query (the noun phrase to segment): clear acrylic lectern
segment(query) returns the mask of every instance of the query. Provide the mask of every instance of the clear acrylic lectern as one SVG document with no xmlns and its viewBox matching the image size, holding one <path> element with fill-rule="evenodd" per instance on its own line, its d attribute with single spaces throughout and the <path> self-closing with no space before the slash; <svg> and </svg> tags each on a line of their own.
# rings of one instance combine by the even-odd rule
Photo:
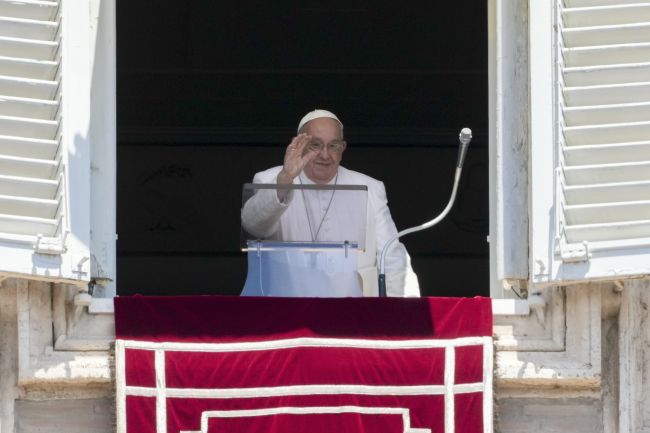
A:
<svg viewBox="0 0 650 433">
<path fill-rule="evenodd" d="M 357 253 L 365 248 L 367 208 L 367 187 L 363 185 L 330 185 L 302 184 L 283 185 L 271 184 L 245 184 L 243 189 L 242 212 L 241 248 L 248 253 L 248 273 L 242 296 L 289 296 L 322 297 L 362 296 L 361 281 L 357 271 Z"/>
</svg>

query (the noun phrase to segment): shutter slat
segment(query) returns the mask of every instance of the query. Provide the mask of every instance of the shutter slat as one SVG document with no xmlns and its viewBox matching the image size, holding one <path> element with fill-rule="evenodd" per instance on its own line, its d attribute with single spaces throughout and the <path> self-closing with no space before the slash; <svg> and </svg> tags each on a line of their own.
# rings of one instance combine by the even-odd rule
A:
<svg viewBox="0 0 650 433">
<path fill-rule="evenodd" d="M 584 185 L 610 183 L 629 182 L 650 181 L 650 161 L 643 161 L 639 162 L 580 166 L 565 167 L 564 172 L 567 185 Z M 650 193 L 650 190 L 646 195 Z"/>
<path fill-rule="evenodd" d="M 58 23 L 56 22 L 14 18 L 0 16 L 0 36 L 5 36 L 10 37 L 43 40 L 51 40 L 55 37 L 58 27 Z"/>
<path fill-rule="evenodd" d="M 622 44 L 601 46 L 589 47 L 566 48 L 562 51 L 564 60 L 566 66 L 574 67 L 585 66 L 626 64 L 631 63 L 640 63 L 646 61 L 650 58 L 650 43 L 632 43 L 628 44 Z"/>
<path fill-rule="evenodd" d="M 650 102 L 642 102 L 644 103 L 622 104 L 616 104 L 597 106 L 588 106 L 568 107 L 564 109 L 564 118 L 567 126 L 593 125 L 598 124 L 634 122 L 650 121 Z"/>
<path fill-rule="evenodd" d="M 0 75 L 0 94 L 10 96 L 38 99 L 52 99 L 58 88 L 58 82 L 56 81 L 31 79 L 32 78 L 22 78 Z"/>
<path fill-rule="evenodd" d="M 0 37 L 0 56 L 13 57 L 28 58 L 36 60 L 53 60 L 58 48 L 58 42 L 52 41 L 45 41 L 30 39 L 4 37 Z"/>
<path fill-rule="evenodd" d="M 592 7 L 599 6 L 608 6 L 629 4 L 629 5 L 641 3 L 643 2 L 639 0 L 564 0 L 564 5 L 568 8 Z"/>
<path fill-rule="evenodd" d="M 35 139 L 11 136 L 0 136 L 0 155 L 13 156 L 38 159 L 53 159 L 56 154 L 58 146 L 58 141 L 54 140 Z"/>
<path fill-rule="evenodd" d="M 58 2 L 52 1 L 22 0 L 18 1 L 14 0 L 0 0 L 0 16 L 22 18 L 38 20 L 52 20 L 56 15 L 58 8 Z"/>
<path fill-rule="evenodd" d="M 568 226 L 565 229 L 567 240 L 572 243 L 580 243 L 584 241 L 596 242 L 646 238 L 650 238 L 650 220 L 644 220 L 642 221 L 618 222 L 599 224 L 591 224 Z"/>
<path fill-rule="evenodd" d="M 59 186 L 58 180 L 38 179 L 4 175 L 0 174 L 0 194 L 7 195 L 15 195 L 23 197 L 28 197 L 44 199 L 53 198 Z"/>
<path fill-rule="evenodd" d="M 574 8 L 565 8 L 562 15 L 564 20 L 565 27 L 580 27 L 604 25 L 617 25 L 644 22 L 650 22 L 650 3 L 622 4 L 617 4 L 611 5 Z"/>
<path fill-rule="evenodd" d="M 50 199 L 41 199 L 4 195 L 0 195 L 0 213 L 7 215 L 14 215 L 18 216 L 23 215 L 28 215 L 39 218 L 54 219 L 56 216 L 59 205 L 59 201 Z"/>
<path fill-rule="evenodd" d="M 583 165 L 597 165 L 641 161 L 645 159 L 650 159 L 650 140 L 643 142 L 635 142 L 611 144 L 607 144 L 564 147 L 564 153 L 565 161 L 568 166 Z"/>
<path fill-rule="evenodd" d="M 52 80 L 55 78 L 56 72 L 59 66 L 58 61 L 47 61 L 10 57 L 6 57 L 0 56 L 0 69 L 3 75 L 16 77 L 29 78 L 41 80 Z"/>
<path fill-rule="evenodd" d="M 54 236 L 59 222 L 55 219 L 51 219 L 32 217 L 0 214 L 0 227 L 4 232 L 14 234 L 28 235 L 41 234 L 45 236 Z"/>
<path fill-rule="evenodd" d="M 601 203 L 611 203 L 623 201 L 634 201 L 641 197 L 647 197 L 647 193 L 650 189 L 650 180 L 643 182 L 627 182 L 606 184 L 586 185 L 570 187 L 566 187 L 565 191 L 567 201 L 575 205 Z"/>
<path fill-rule="evenodd" d="M 583 106 L 592 105 L 618 104 L 644 102 L 648 102 L 650 93 L 650 82 L 644 82 L 640 83 L 630 83 L 610 85 L 586 86 L 579 86 L 565 87 L 563 93 L 566 106 L 574 106 L 579 105 Z"/>
<path fill-rule="evenodd" d="M 567 142 L 573 145 L 580 145 L 604 143 L 627 142 L 641 141 L 650 137 L 650 121 L 646 122 L 635 122 L 615 124 L 593 125 L 569 127 L 564 127 L 564 135 Z"/>
<path fill-rule="evenodd" d="M 12 176 L 21 176 L 33 178 L 50 179 L 56 174 L 58 164 L 52 160 L 47 160 L 28 158 L 11 157 L 3 155 L 0 155 L 0 174 Z"/>
<path fill-rule="evenodd" d="M 637 23 L 624 25 L 579 27 L 569 28 L 562 29 L 563 37 L 565 45 L 574 47 L 629 43 L 637 43 L 650 42 L 650 22 Z"/>
<path fill-rule="evenodd" d="M 645 82 L 650 76 L 650 62 L 644 63 L 618 64 L 613 65 L 581 67 L 569 67 L 563 69 L 565 85 L 570 86 L 608 85 L 609 84 L 621 84 L 633 82 Z"/>
<path fill-rule="evenodd" d="M 644 220 L 650 220 L 650 201 L 633 201 L 629 202 L 623 202 L 603 203 L 574 205 L 566 206 L 564 210 L 566 216 L 566 220 L 569 225 L 578 223 L 583 224 L 593 224 L 618 222 Z"/>
<path fill-rule="evenodd" d="M 57 101 L 37 99 L 12 97 L 0 95 L 0 116 L 24 117 L 28 118 L 50 120 L 54 118 L 57 112 L 59 104 Z"/>
<path fill-rule="evenodd" d="M 0 116 L 0 129 L 4 134 L 21 137 L 44 139 L 50 139 L 54 137 L 58 128 L 58 122 L 51 120 L 30 119 L 26 118 L 5 116 Z"/>
</svg>

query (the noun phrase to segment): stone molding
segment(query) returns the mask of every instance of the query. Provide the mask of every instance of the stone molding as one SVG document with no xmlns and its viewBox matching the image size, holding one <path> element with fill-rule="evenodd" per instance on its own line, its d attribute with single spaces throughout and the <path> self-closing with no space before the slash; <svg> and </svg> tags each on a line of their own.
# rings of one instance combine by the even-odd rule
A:
<svg viewBox="0 0 650 433">
<path fill-rule="evenodd" d="M 18 330 L 18 385 L 26 390 L 48 388 L 98 386 L 111 390 L 114 382 L 114 362 L 112 349 L 114 338 L 114 323 L 112 315 L 89 314 L 87 307 L 74 306 L 74 297 L 79 291 L 77 287 L 66 285 L 52 285 L 24 280 L 15 280 Z"/>
<path fill-rule="evenodd" d="M 572 287 L 547 289 L 541 294 L 547 304 L 542 314 L 524 314 L 527 310 L 520 305 L 512 306 L 513 315 L 495 315 L 495 343 L 496 349 L 495 382 L 502 390 L 531 387 L 566 387 L 578 389 L 597 389 L 601 381 L 601 288 L 585 285 Z M 112 387 L 114 373 L 112 348 L 114 339 L 114 321 L 110 300 L 94 301 L 89 305 L 79 305 L 74 302 L 80 289 L 67 285 L 13 280 L 17 290 L 19 382 L 21 386 L 34 387 L 49 384 L 67 384 L 74 386 L 94 384 Z"/>
<path fill-rule="evenodd" d="M 509 388 L 525 388 L 533 386 L 537 389 L 563 387 L 578 389 L 597 389 L 601 383 L 601 288 L 583 285 L 571 287 L 546 289 L 542 295 L 548 301 L 541 322 L 537 315 L 495 317 L 495 337 L 496 351 L 495 381 L 500 390 L 500 397 L 507 394 Z"/>
</svg>

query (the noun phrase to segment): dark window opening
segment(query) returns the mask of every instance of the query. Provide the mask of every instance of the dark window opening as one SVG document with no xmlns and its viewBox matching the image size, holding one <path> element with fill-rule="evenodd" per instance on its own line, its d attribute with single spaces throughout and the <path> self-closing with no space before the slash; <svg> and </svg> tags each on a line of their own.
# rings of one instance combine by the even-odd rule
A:
<svg viewBox="0 0 650 433">
<path fill-rule="evenodd" d="M 118 294 L 238 294 L 246 276 L 246 255 L 239 251 L 239 218 L 242 184 L 251 180 L 255 172 L 281 164 L 284 147 L 292 139 L 300 116 L 317 107 L 333 110 L 343 120 L 348 145 L 342 165 L 382 180 L 386 185 L 391 212 L 399 230 L 426 221 L 441 212 L 450 195 L 460 128 L 470 125 L 474 133 L 455 207 L 447 219 L 433 229 L 403 238 L 419 278 L 423 296 L 464 296 L 489 295 L 488 216 L 487 3 L 465 0 L 443 3 L 417 0 L 404 6 L 375 4 L 367 1 L 233 2 L 162 0 L 153 7 L 148 2 L 124 2 L 117 5 L 118 203 Z"/>
</svg>

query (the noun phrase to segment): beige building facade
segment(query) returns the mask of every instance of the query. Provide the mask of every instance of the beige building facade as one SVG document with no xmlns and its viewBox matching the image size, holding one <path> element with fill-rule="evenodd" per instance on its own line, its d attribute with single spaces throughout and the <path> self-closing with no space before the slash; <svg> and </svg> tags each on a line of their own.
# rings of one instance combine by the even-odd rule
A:
<svg viewBox="0 0 650 433">
<path fill-rule="evenodd" d="M 650 5 L 602 0 L 527 1 L 489 0 L 490 178 L 490 241 L 491 291 L 495 321 L 495 432 L 650 432 L 650 181 L 650 89 L 648 85 Z M 0 433 L 115 432 L 114 322 L 112 300 L 115 295 L 115 1 L 101 0 L 51 2 L 0 0 L 0 112 L 0 332 Z"/>
</svg>

